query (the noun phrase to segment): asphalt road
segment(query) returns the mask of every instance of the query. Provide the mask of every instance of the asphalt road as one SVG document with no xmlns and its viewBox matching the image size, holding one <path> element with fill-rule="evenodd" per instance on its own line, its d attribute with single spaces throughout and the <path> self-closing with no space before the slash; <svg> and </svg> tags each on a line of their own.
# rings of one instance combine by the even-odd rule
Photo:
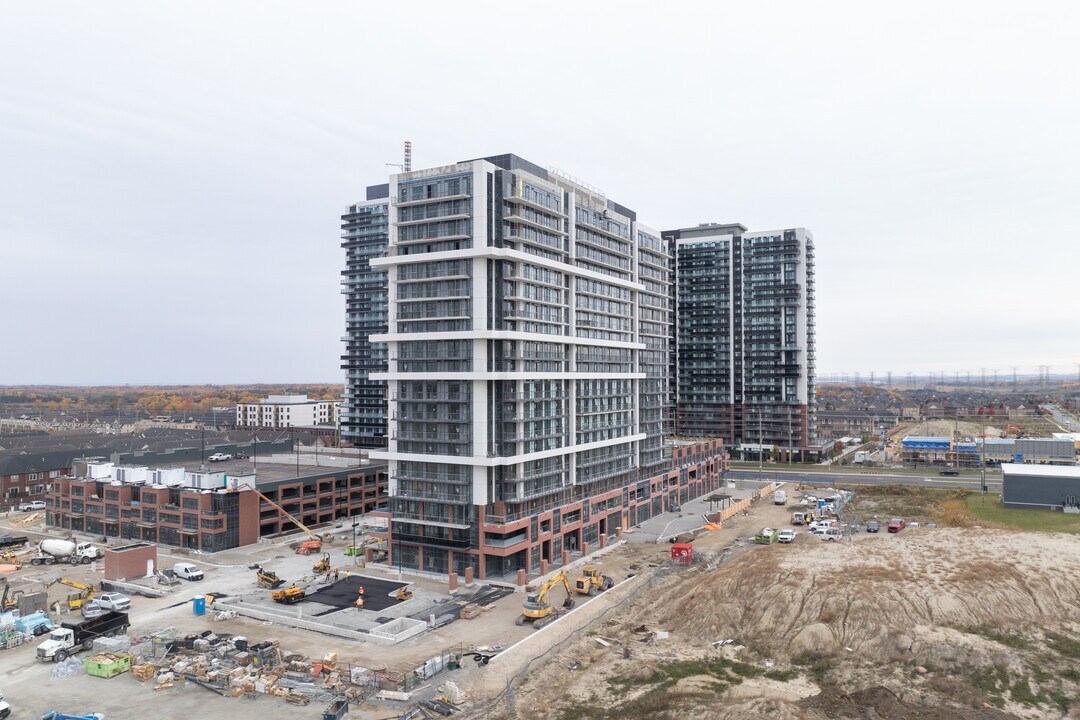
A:
<svg viewBox="0 0 1080 720">
<path fill-rule="evenodd" d="M 980 477 L 976 475 L 964 476 L 941 476 L 935 473 L 924 475 L 915 475 L 908 473 L 892 473 L 886 470 L 870 473 L 834 472 L 799 469 L 788 469 L 767 468 L 760 476 L 756 470 L 732 470 L 727 476 L 737 481 L 762 479 L 768 481 L 792 482 L 813 485 L 893 485 L 980 489 Z M 1000 490 L 1001 484 L 1000 475 L 987 475 L 987 483 L 989 490 Z"/>
</svg>

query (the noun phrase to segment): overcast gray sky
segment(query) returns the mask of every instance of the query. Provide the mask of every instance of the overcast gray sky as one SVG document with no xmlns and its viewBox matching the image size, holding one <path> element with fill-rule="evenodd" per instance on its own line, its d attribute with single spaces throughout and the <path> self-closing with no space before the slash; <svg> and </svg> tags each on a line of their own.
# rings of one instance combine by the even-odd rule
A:
<svg viewBox="0 0 1080 720">
<path fill-rule="evenodd" d="M 0 7 L 0 312 L 3 331 L 0 383 L 187 383 L 339 381 L 344 324 L 339 215 L 370 184 L 386 181 L 387 162 L 400 162 L 402 140 L 413 140 L 415 168 L 505 152 L 560 168 L 602 189 L 658 230 L 710 221 L 741 222 L 754 230 L 805 225 L 815 234 L 818 266 L 818 372 L 941 371 L 1048 364 L 1063 373 L 1079 362 L 1080 158 L 1076 131 L 1080 110 L 1080 5 L 1073 3 L 679 3 L 635 2 L 357 3 L 3 3 Z"/>
</svg>

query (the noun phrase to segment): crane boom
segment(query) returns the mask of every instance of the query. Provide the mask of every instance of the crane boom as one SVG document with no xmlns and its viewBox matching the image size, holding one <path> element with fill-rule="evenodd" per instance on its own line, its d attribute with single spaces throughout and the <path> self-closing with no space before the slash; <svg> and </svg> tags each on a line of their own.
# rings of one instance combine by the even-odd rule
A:
<svg viewBox="0 0 1080 720">
<path fill-rule="evenodd" d="M 272 499 L 271 499 L 251 485 L 244 485 L 249 489 L 276 509 L 302 530 L 314 540 L 321 542 L 321 537 L 305 525 L 297 518 Z"/>
</svg>

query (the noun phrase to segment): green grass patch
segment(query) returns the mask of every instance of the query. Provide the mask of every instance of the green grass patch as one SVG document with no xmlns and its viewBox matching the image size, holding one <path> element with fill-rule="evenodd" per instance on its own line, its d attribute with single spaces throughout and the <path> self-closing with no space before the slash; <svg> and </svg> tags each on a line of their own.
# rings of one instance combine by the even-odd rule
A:
<svg viewBox="0 0 1080 720">
<path fill-rule="evenodd" d="M 1080 683 L 1080 670 L 1074 667 L 1068 667 L 1059 673 L 1060 677 L 1070 681 Z"/>
<path fill-rule="evenodd" d="M 1060 692 L 1056 692 L 1050 695 L 1050 700 L 1061 709 L 1063 713 L 1067 713 L 1071 705 L 1072 699 Z"/>
<path fill-rule="evenodd" d="M 963 628 L 963 632 L 976 635 L 1008 647 L 1019 649 L 1030 649 L 1033 645 L 1031 641 L 1021 635 L 1014 633 L 1004 632 L 990 626 L 975 626 Z"/>
<path fill-rule="evenodd" d="M 999 493 L 990 493 L 983 495 L 979 493 L 968 493 L 965 500 L 968 510 L 986 523 L 1028 531 L 1080 533 L 1080 515 L 1051 511 L 1003 508 L 1000 503 Z"/>
<path fill-rule="evenodd" d="M 1068 636 L 1048 632 L 1046 635 L 1049 647 L 1059 654 L 1074 659 L 1080 659 L 1080 641 Z"/>
<path fill-rule="evenodd" d="M 799 676 L 799 672 L 794 670 L 772 670 L 765 672 L 764 677 L 775 681 L 786 682 L 793 680 Z"/>
<path fill-rule="evenodd" d="M 1010 695 L 1013 700 L 1028 706 L 1034 706 L 1048 703 L 1049 699 L 1042 693 L 1037 694 L 1033 692 L 1026 677 L 1020 677 L 1010 688 Z"/>
<path fill-rule="evenodd" d="M 1007 672 L 1001 668 L 994 666 L 988 666 L 975 671 L 969 678 L 972 686 L 982 694 L 988 702 L 998 708 L 1003 707 L 1005 702 L 1003 694 L 1008 687 L 1009 678 Z"/>
<path fill-rule="evenodd" d="M 741 683 L 744 678 L 766 674 L 763 670 L 752 665 L 720 658 L 680 661 L 659 664 L 654 672 L 637 676 L 621 676 L 608 679 L 609 692 L 617 696 L 635 687 L 651 686 L 648 690 L 637 697 L 602 710 L 595 701 L 561 709 L 560 720 L 650 720 L 658 717 L 677 716 L 681 705 L 692 702 L 707 702 L 733 685 Z M 670 691 L 682 679 L 703 676 L 709 679 L 704 684 L 706 689 L 681 689 L 676 692 Z"/>
</svg>

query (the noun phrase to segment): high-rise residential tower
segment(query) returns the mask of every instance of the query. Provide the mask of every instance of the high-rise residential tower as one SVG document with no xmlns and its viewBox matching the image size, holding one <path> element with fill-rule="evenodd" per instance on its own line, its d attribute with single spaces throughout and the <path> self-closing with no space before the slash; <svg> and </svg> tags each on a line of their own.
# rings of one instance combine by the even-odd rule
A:
<svg viewBox="0 0 1080 720">
<path fill-rule="evenodd" d="M 732 446 L 743 445 L 744 457 L 756 457 L 759 443 L 767 456 L 808 458 L 815 453 L 815 407 L 814 252 L 812 235 L 803 228 L 750 233 L 742 224 L 710 224 L 664 232 L 662 236 L 673 244 L 676 289 L 675 424 L 679 436 L 719 436 Z"/>
<path fill-rule="evenodd" d="M 345 392 L 341 421 L 342 441 L 356 446 L 367 447 L 385 446 L 387 433 L 387 396 L 386 381 L 371 379 L 371 373 L 386 371 L 387 365 L 386 344 L 369 342 L 369 336 L 387 332 L 387 298 L 385 270 L 371 266 L 370 259 L 385 255 L 388 239 L 389 209 L 386 184 L 368 187 L 366 200 L 352 205 L 342 217 L 342 246 L 346 251 L 347 265 L 343 272 L 342 292 L 347 298 L 345 349 L 342 367 L 346 372 Z"/>
<path fill-rule="evenodd" d="M 687 456 L 701 471 L 674 468 L 663 438 L 672 319 L 669 251 L 658 233 L 639 223 L 635 213 L 583 183 L 509 154 L 391 176 L 387 194 L 389 224 L 386 256 L 368 260 L 372 271 L 385 272 L 388 286 L 387 330 L 368 339 L 388 346 L 388 369 L 366 377 L 388 383 L 389 439 L 387 450 L 371 454 L 389 461 L 393 565 L 440 573 L 473 571 L 480 577 L 539 571 L 656 514 L 669 505 L 717 487 L 723 467 L 722 447 L 714 442 Z"/>
</svg>

